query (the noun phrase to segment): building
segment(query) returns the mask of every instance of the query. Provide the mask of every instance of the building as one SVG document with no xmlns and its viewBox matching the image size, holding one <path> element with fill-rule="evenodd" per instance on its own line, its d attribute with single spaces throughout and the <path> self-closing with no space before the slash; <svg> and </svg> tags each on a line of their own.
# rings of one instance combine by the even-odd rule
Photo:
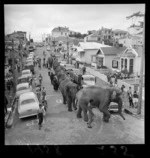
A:
<svg viewBox="0 0 150 158">
<path fill-rule="evenodd" d="M 91 30 L 87 31 L 88 35 L 91 34 L 96 33 L 96 30 Z"/>
<path fill-rule="evenodd" d="M 69 34 L 69 28 L 65 27 L 57 27 L 53 29 L 52 32 L 52 37 L 55 37 L 53 38 L 61 36 L 67 37 Z"/>
<path fill-rule="evenodd" d="M 117 29 L 115 30 L 113 30 L 112 33 L 112 37 L 116 40 L 120 38 L 123 38 L 127 36 L 128 32 L 123 30 Z"/>
<path fill-rule="evenodd" d="M 112 68 L 118 69 L 119 67 L 119 62 L 117 60 L 113 60 L 116 59 L 118 57 L 118 53 L 119 54 L 125 50 L 127 48 L 125 47 L 118 47 L 120 48 L 114 47 L 100 47 L 96 54 L 94 55 L 92 55 L 92 65 L 101 66 L 105 66 L 109 68 L 110 69 L 114 69 Z"/>
<path fill-rule="evenodd" d="M 143 44 L 143 39 L 141 35 L 128 35 L 130 36 L 123 37 L 118 39 L 118 43 L 123 45 L 124 46 L 128 47 L 133 46 L 142 46 Z"/>
<path fill-rule="evenodd" d="M 100 35 L 96 32 L 97 33 L 93 33 L 85 37 L 84 38 L 84 42 L 99 42 L 97 41 L 101 42 L 101 35 Z"/>
<path fill-rule="evenodd" d="M 101 47 L 110 47 L 110 46 L 94 42 L 79 42 L 78 46 L 76 48 L 77 56 L 78 56 L 76 60 L 80 62 L 80 63 L 84 63 L 91 64 L 92 60 L 92 56 L 95 55 L 96 55 L 96 54 Z"/>
<path fill-rule="evenodd" d="M 140 74 L 141 61 L 142 49 L 143 49 L 142 46 L 135 46 L 134 48 L 132 47 L 125 48 L 127 49 L 122 53 L 118 56 L 120 56 L 120 62 L 121 64 L 119 69 L 122 70 L 127 69 L 129 73 L 136 75 L 134 76 L 139 76 Z"/>
<path fill-rule="evenodd" d="M 14 30 L 14 32 L 5 36 L 6 41 L 7 40 L 11 40 L 14 39 L 19 41 L 23 41 L 21 42 L 25 43 L 27 42 L 26 33 L 26 32 L 21 31 L 17 31 L 15 32 Z"/>
</svg>

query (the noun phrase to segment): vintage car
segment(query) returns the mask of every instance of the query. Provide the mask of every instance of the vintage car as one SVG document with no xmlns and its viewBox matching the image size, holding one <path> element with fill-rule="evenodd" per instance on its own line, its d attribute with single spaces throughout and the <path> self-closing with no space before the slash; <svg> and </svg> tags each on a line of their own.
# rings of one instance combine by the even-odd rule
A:
<svg viewBox="0 0 150 158">
<path fill-rule="evenodd" d="M 29 61 L 29 62 L 25 64 L 24 70 L 27 69 L 25 70 L 30 70 L 32 73 L 33 75 L 35 73 L 34 69 L 34 65 L 33 61 Z"/>
<path fill-rule="evenodd" d="M 34 47 L 33 46 L 29 46 L 29 52 L 30 52 L 34 51 Z"/>
<path fill-rule="evenodd" d="M 96 77 L 92 75 L 82 75 L 82 81 L 83 85 L 82 83 L 83 88 L 89 86 L 94 86 L 96 83 Z"/>
<path fill-rule="evenodd" d="M 21 76 L 18 78 L 18 84 L 23 83 L 29 82 L 29 76 L 25 74 Z"/>
<path fill-rule="evenodd" d="M 118 112 L 118 104 L 114 102 L 111 102 L 109 106 L 109 110 L 108 108 L 109 112 Z M 124 110 L 124 107 L 121 109 Z"/>
<path fill-rule="evenodd" d="M 18 108 L 19 118 L 23 118 L 35 115 L 39 114 L 38 113 L 39 106 L 39 102 L 37 96 L 36 97 L 35 93 L 31 92 L 27 92 L 22 94 L 19 96 L 18 104 Z"/>
<path fill-rule="evenodd" d="M 24 83 L 21 83 L 16 86 L 16 98 L 17 98 L 22 94 L 26 92 L 31 92 L 32 90 L 32 86 L 30 86 L 28 82 Z"/>
<path fill-rule="evenodd" d="M 30 69 L 26 69 L 22 71 L 22 75 L 25 75 L 23 74 L 30 76 L 28 77 L 32 78 L 32 73 Z M 26 63 L 25 68 L 27 65 Z"/>
</svg>

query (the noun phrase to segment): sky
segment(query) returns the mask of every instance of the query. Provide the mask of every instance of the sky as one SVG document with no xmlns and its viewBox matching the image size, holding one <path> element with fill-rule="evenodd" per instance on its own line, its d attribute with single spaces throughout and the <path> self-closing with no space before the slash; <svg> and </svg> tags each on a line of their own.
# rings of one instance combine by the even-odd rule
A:
<svg viewBox="0 0 150 158">
<path fill-rule="evenodd" d="M 145 4 L 113 4 L 107 5 L 101 4 L 90 5 L 92 4 L 86 5 L 59 5 L 48 5 L 50 4 L 43 5 L 39 4 L 33 5 L 34 4 L 27 5 L 23 5 L 20 4 L 16 5 L 4 5 L 4 16 L 5 34 L 11 33 L 15 31 L 27 31 L 27 39 L 30 32 L 32 38 L 36 41 L 42 40 L 42 36 L 45 32 L 45 34 L 51 34 L 52 29 L 59 26 L 65 27 L 63 26 L 67 26 L 70 30 L 82 33 L 87 33 L 88 30 L 96 30 L 101 29 L 102 26 L 107 28 L 128 30 L 126 29 L 135 22 L 137 25 L 139 20 L 144 20 L 141 18 L 134 18 L 126 21 L 126 17 L 131 15 L 139 11 L 145 14 Z"/>
</svg>

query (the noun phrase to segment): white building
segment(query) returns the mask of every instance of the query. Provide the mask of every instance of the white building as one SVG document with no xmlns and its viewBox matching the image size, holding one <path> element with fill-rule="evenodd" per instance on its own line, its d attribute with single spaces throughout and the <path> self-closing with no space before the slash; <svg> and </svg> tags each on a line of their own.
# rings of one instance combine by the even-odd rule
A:
<svg viewBox="0 0 150 158">
<path fill-rule="evenodd" d="M 75 59 L 81 62 L 81 63 L 85 63 L 90 64 L 92 63 L 92 59 L 93 55 L 97 55 L 96 54 L 101 47 L 110 47 L 110 46 L 94 42 L 79 42 L 78 47 L 77 46 L 76 51 L 78 55 L 77 54 L 77 59 Z M 104 59 L 103 61 L 105 61 Z"/>
<path fill-rule="evenodd" d="M 84 42 L 93 41 L 93 42 L 96 41 L 94 42 L 101 41 L 101 36 L 96 33 L 94 33 L 89 35 L 85 37 L 84 38 Z"/>
<path fill-rule="evenodd" d="M 55 37 L 63 36 L 67 37 L 69 34 L 69 28 L 65 27 L 56 27 L 58 28 L 54 28 L 52 31 L 52 37 L 56 38 Z"/>
<path fill-rule="evenodd" d="M 126 69 L 131 73 L 135 74 L 135 76 L 140 75 L 141 59 L 142 50 L 142 46 L 138 46 L 134 48 L 130 47 L 132 48 L 128 48 L 120 55 L 120 59 L 121 65 L 120 70 L 122 70 Z"/>
<path fill-rule="evenodd" d="M 123 37 L 127 37 L 125 36 L 129 33 L 128 32 L 123 30 L 117 29 L 112 31 L 112 35 L 114 39 L 118 39 Z"/>
<path fill-rule="evenodd" d="M 143 44 L 143 40 L 141 35 L 131 35 L 129 36 L 128 36 L 118 39 L 118 43 L 123 45 L 124 46 L 128 47 L 132 46 L 136 46 L 134 45 L 138 46 L 142 46 Z"/>
</svg>

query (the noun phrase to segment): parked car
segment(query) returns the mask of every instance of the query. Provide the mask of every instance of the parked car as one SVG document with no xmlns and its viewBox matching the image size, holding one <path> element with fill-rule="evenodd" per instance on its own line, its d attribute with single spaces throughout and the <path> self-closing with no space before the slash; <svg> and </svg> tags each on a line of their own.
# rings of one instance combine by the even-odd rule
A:
<svg viewBox="0 0 150 158">
<path fill-rule="evenodd" d="M 34 51 L 34 47 L 33 46 L 29 46 L 29 52 Z"/>
<path fill-rule="evenodd" d="M 118 112 L 118 104 L 114 102 L 111 102 L 108 109 L 110 112 Z M 121 109 L 124 110 L 124 108 Z"/>
<path fill-rule="evenodd" d="M 18 78 L 18 84 L 23 83 L 29 82 L 29 76 L 25 74 L 23 75 L 22 76 Z"/>
<path fill-rule="evenodd" d="M 31 92 L 32 90 L 32 86 L 30 86 L 28 82 L 24 82 L 26 83 L 21 83 L 16 86 L 16 98 L 17 98 L 22 94 L 26 92 Z"/>
<path fill-rule="evenodd" d="M 89 86 L 94 86 L 96 83 L 96 77 L 92 75 L 82 75 L 83 81 L 83 85 L 82 83 L 83 88 Z"/>
<path fill-rule="evenodd" d="M 27 61 L 29 62 L 25 64 L 25 68 L 23 69 L 30 70 L 32 73 L 33 75 L 35 73 L 34 69 L 34 65 L 33 61 Z M 31 77 L 31 76 L 30 75 L 30 77 Z"/>
<path fill-rule="evenodd" d="M 19 96 L 18 104 L 18 108 L 19 118 L 23 118 L 35 115 L 39 114 L 38 113 L 39 106 L 39 102 L 37 96 L 36 97 L 35 93 L 31 92 L 27 92 L 22 94 Z"/>
<path fill-rule="evenodd" d="M 28 75 L 28 77 L 32 77 L 32 73 L 30 69 L 26 69 L 22 71 L 22 75 L 25 75 L 23 74 Z M 26 66 L 26 65 L 25 64 L 25 66 Z"/>
</svg>

